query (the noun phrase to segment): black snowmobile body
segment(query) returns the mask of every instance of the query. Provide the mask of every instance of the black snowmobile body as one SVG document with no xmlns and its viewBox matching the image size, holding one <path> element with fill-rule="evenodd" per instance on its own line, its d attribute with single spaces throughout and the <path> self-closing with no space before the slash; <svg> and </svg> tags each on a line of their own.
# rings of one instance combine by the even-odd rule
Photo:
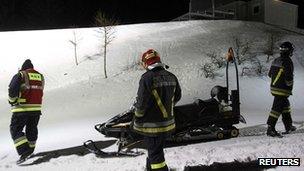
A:
<svg viewBox="0 0 304 171">
<path fill-rule="evenodd" d="M 174 108 L 174 113 L 176 125 L 176 131 L 166 140 L 176 142 L 182 142 L 195 140 L 212 139 L 219 139 L 235 137 L 239 136 L 239 131 L 236 127 L 232 126 L 241 122 L 246 123 L 240 112 L 239 86 L 237 65 L 233 57 L 232 60 L 228 61 L 226 67 L 226 87 L 218 86 L 213 87 L 211 91 L 211 98 L 206 100 L 197 99 L 193 103 L 176 106 Z M 104 123 L 95 125 L 96 130 L 107 137 L 118 138 L 118 150 L 129 147 L 134 144 L 141 141 L 143 137 L 132 130 L 132 122 L 135 111 L 129 110 L 115 116 Z M 229 93 L 229 87 L 228 72 L 229 62 L 234 63 L 236 74 L 236 86 L 237 88 Z"/>
</svg>

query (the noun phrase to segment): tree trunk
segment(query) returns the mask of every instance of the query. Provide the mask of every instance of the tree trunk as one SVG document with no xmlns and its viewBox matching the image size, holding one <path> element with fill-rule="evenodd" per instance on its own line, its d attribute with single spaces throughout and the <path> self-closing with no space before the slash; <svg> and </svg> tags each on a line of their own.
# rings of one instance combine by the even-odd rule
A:
<svg viewBox="0 0 304 171">
<path fill-rule="evenodd" d="M 107 38 L 106 34 L 107 35 L 105 30 L 104 41 L 104 72 L 105 78 L 107 78 L 106 63 L 106 56 L 107 48 L 106 50 L 107 44 Z"/>
<path fill-rule="evenodd" d="M 76 67 L 78 65 L 77 54 L 77 45 L 74 46 L 74 51 L 75 59 Z"/>
</svg>

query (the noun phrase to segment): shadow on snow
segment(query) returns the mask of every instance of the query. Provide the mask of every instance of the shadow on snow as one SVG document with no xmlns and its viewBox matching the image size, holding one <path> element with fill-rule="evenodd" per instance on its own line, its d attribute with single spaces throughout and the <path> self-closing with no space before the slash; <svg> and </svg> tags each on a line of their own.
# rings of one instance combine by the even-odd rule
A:
<svg viewBox="0 0 304 171">
<path fill-rule="evenodd" d="M 50 151 L 42 152 L 34 154 L 28 159 L 35 158 L 39 157 L 30 163 L 24 164 L 19 165 L 21 166 L 26 166 L 35 165 L 47 162 L 49 162 L 51 159 L 60 157 L 65 156 L 75 155 L 82 156 L 86 155 L 90 153 L 83 145 L 79 146 L 73 147 L 68 148 Z M 116 143 L 116 140 L 107 140 L 105 141 L 99 141 L 95 142 L 97 146 L 97 147 L 101 149 L 106 148 Z"/>
</svg>

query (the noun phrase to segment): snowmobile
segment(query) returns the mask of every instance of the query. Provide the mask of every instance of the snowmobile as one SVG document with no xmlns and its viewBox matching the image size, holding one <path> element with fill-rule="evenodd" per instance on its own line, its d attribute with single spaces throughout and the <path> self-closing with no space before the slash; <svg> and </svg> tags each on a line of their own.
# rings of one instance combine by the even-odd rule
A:
<svg viewBox="0 0 304 171">
<path fill-rule="evenodd" d="M 239 83 L 238 74 L 238 70 L 235 58 L 231 48 L 230 56 L 226 62 L 226 87 L 217 85 L 211 89 L 211 98 L 206 100 L 197 99 L 193 103 L 182 105 L 174 106 L 174 112 L 176 127 L 175 132 L 166 140 L 169 142 L 180 143 L 200 140 L 232 138 L 239 136 L 239 130 L 234 125 L 240 122 L 247 123 L 240 113 Z M 134 112 L 134 110 L 129 110 L 117 115 L 103 123 L 95 125 L 95 129 L 106 137 L 117 138 L 118 152 L 123 150 L 130 149 L 136 144 L 142 142 L 143 137 L 135 132 L 132 128 Z M 229 91 L 229 80 L 228 76 L 229 68 L 229 63 L 234 63 L 236 75 L 236 89 Z M 94 147 L 93 141 L 90 140 L 84 143 L 84 146 L 93 152 L 91 147 L 97 151 L 97 146 Z"/>
</svg>

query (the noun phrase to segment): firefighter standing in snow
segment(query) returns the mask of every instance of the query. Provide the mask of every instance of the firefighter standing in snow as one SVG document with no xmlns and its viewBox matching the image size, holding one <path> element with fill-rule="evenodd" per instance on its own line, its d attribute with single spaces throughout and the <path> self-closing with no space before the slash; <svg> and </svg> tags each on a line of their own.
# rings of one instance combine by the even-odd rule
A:
<svg viewBox="0 0 304 171">
<path fill-rule="evenodd" d="M 141 77 L 135 105 L 135 112 L 133 129 L 138 133 L 144 136 L 144 142 L 147 144 L 148 154 L 146 166 L 147 170 L 169 170 L 165 162 L 163 147 L 166 137 L 175 130 L 175 121 L 173 113 L 173 106 L 181 99 L 181 88 L 175 75 L 165 70 L 165 65 L 160 60 L 158 53 L 154 50 L 150 49 L 142 55 L 142 65 L 147 70 Z"/>
<path fill-rule="evenodd" d="M 14 141 L 15 148 L 20 156 L 19 162 L 23 160 L 31 154 L 32 154 L 35 148 L 38 132 L 37 126 L 40 118 L 41 113 L 42 95 L 43 97 L 44 80 L 43 75 L 34 69 L 33 65 L 28 58 L 23 64 L 21 69 L 12 79 L 9 85 L 9 90 L 8 88 L 9 96 L 9 102 L 11 105 L 12 116 L 11 119 L 10 130 L 11 136 Z M 25 128 L 25 132 L 23 132 L 24 126 Z"/>
<path fill-rule="evenodd" d="M 294 70 L 293 63 L 291 59 L 294 50 L 293 45 L 289 42 L 285 42 L 280 45 L 280 56 L 273 61 L 268 75 L 271 79 L 271 93 L 274 97 L 273 105 L 267 121 L 268 126 L 267 135 L 270 136 L 282 136 L 275 129 L 276 122 L 282 113 L 282 120 L 285 127 L 286 133 L 291 133 L 289 132 L 293 131 L 297 129 L 292 124 L 291 112 L 290 103 L 288 99 L 289 96 L 292 95 L 293 83 L 293 74 Z"/>
</svg>

